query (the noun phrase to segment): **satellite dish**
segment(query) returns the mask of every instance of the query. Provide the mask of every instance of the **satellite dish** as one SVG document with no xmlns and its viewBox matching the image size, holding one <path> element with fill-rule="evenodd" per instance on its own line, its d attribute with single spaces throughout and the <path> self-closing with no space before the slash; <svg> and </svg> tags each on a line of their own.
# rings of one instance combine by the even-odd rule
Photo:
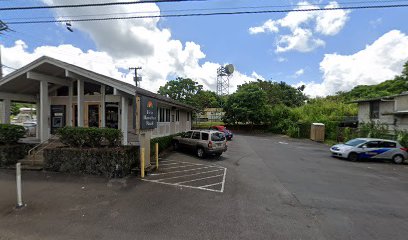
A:
<svg viewBox="0 0 408 240">
<path fill-rule="evenodd" d="M 231 64 L 229 64 L 225 66 L 225 72 L 228 76 L 229 75 L 233 74 L 234 70 L 234 66 Z"/>
</svg>

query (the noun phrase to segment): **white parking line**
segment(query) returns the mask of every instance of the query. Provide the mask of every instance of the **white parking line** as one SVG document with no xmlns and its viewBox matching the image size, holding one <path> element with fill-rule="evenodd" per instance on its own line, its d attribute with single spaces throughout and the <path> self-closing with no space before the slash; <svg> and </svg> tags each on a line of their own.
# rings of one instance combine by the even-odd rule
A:
<svg viewBox="0 0 408 240">
<path fill-rule="evenodd" d="M 178 168 L 189 167 L 196 166 L 194 165 L 186 165 L 182 166 L 171 167 L 165 168 L 160 168 L 160 170 L 164 170 Z"/>
<path fill-rule="evenodd" d="M 166 164 L 172 167 L 164 168 L 161 169 L 165 170 L 170 169 L 174 169 L 178 171 L 173 171 L 154 174 L 149 175 L 158 177 L 155 179 L 148 179 L 150 178 L 140 179 L 143 181 L 157 183 L 161 184 L 187 188 L 203 190 L 222 193 L 224 191 L 224 187 L 226 178 L 226 168 L 219 165 L 213 165 L 200 164 L 188 162 L 182 162 L 174 160 L 165 160 Z M 215 183 L 197 187 L 190 185 L 199 181 L 214 178 L 218 178 L 222 177 L 222 181 Z M 181 178 L 185 178 L 187 179 L 175 183 L 167 182 L 167 180 L 178 179 Z M 193 167 L 197 165 L 197 168 L 182 170 L 177 170 L 177 168 Z M 175 174 L 175 176 L 162 178 L 160 177 L 168 174 Z M 212 173 L 216 175 L 208 176 L 199 176 L 210 173 Z M 208 188 L 214 186 L 222 186 L 220 187 L 212 188 Z M 223 170 L 222 174 L 218 173 Z M 179 166 L 174 165 L 179 163 Z M 196 175 L 199 178 L 195 178 Z"/>
<path fill-rule="evenodd" d="M 162 166 L 174 165 L 179 164 L 180 166 L 180 163 L 171 163 L 165 164 L 161 164 L 161 162 L 159 162 L 159 165 Z"/>
<path fill-rule="evenodd" d="M 186 181 L 174 183 L 175 184 L 180 184 L 190 182 L 199 181 L 201 180 L 213 178 L 222 176 L 225 174 L 222 174 L 218 175 L 207 177 L 200 178 Z"/>
<path fill-rule="evenodd" d="M 200 168 L 192 169 L 177 171 L 170 172 L 160 173 L 155 174 L 155 176 L 160 175 L 162 175 L 176 173 L 189 171 L 202 170 L 200 169 L 215 168 L 212 166 L 208 166 L 210 167 L 204 167 Z"/>
<path fill-rule="evenodd" d="M 199 188 L 204 188 L 217 185 L 222 184 L 222 182 L 218 182 L 220 183 L 211 184 L 198 187 Z"/>
<path fill-rule="evenodd" d="M 224 169 L 218 169 L 216 170 L 208 171 L 204 172 L 200 172 L 198 173 L 185 175 L 173 177 L 163 178 L 156 180 L 149 180 L 152 181 L 160 181 L 164 180 L 173 179 L 187 177 L 191 176 L 200 175 L 208 173 L 215 172 L 222 170 Z"/>
<path fill-rule="evenodd" d="M 186 185 L 178 184 L 180 185 L 171 184 L 173 183 L 160 182 L 160 184 L 169 185 L 173 186 L 184 187 L 193 189 L 197 189 L 209 191 L 222 193 L 222 191 L 213 189 L 209 189 L 201 187 L 197 187 Z M 144 179 L 140 179 L 143 181 L 151 182 L 150 180 Z"/>
</svg>

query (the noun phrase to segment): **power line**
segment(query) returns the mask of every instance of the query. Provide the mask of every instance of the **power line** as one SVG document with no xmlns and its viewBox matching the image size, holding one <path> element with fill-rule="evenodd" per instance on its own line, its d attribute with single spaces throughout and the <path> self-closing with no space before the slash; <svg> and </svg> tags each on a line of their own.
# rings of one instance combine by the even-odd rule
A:
<svg viewBox="0 0 408 240">
<path fill-rule="evenodd" d="M 50 5 L 36 6 L 14 7 L 6 7 L 0 8 L 0 11 L 7 11 L 26 10 L 30 10 L 47 9 L 68 8 L 73 8 L 94 7 L 112 6 L 119 5 L 131 5 L 135 4 L 152 3 L 161 3 L 182 2 L 203 1 L 208 1 L 206 0 L 140 0 L 142 1 L 122 2 L 116 2 L 96 3 L 82 4 L 60 5 Z"/>
<path fill-rule="evenodd" d="M 249 6 L 235 7 L 229 8 L 231 7 L 213 8 L 203 8 L 181 9 L 166 10 L 152 11 L 125 12 L 108 13 L 92 14 L 72 15 L 62 16 L 57 16 L 61 20 L 67 18 L 91 17 L 106 16 L 126 15 L 135 14 L 144 14 L 151 13 L 149 14 L 161 13 L 184 12 L 206 11 L 225 10 L 253 9 L 257 9 L 280 8 L 288 7 L 311 6 L 327 6 L 327 3 L 323 4 L 324 3 L 316 4 L 300 5 L 296 4 L 286 5 L 278 5 L 256 6 Z M 340 2 L 336 2 L 340 5 L 351 5 L 367 3 L 381 3 L 404 2 L 408 2 L 408 0 L 392 0 L 388 1 L 380 0 L 378 1 L 362 1 Z M 45 16 L 37 16 L 33 17 L 25 17 L 3 18 L 2 21 L 9 20 L 26 20 L 47 19 L 54 19 L 54 17 L 49 16 L 43 17 Z"/>
<path fill-rule="evenodd" d="M 2 64 L 0 65 L 3 67 L 4 67 L 14 70 L 18 70 L 16 68 L 10 67 L 6 65 Z"/>
<path fill-rule="evenodd" d="M 73 19 L 57 19 L 49 20 L 27 21 L 23 21 L 5 22 L 9 25 L 24 24 L 34 24 L 53 23 L 76 22 L 106 21 L 111 20 L 118 20 L 141 19 L 151 18 L 172 17 L 184 17 L 205 16 L 228 15 L 258 14 L 275 13 L 301 12 L 325 11 L 346 10 L 369 9 L 382 9 L 395 8 L 408 7 L 408 4 L 395 4 L 393 5 L 375 5 L 359 6 L 337 7 L 314 8 L 298 9 L 267 10 L 257 11 L 246 11 L 224 12 L 200 13 L 176 14 L 158 15 L 138 16 L 116 17 L 93 18 Z"/>
</svg>

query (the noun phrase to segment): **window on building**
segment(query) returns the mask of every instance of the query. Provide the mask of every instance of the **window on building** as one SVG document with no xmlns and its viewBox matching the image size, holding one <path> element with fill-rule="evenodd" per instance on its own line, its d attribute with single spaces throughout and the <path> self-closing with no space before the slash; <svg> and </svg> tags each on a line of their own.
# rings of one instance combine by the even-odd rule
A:
<svg viewBox="0 0 408 240">
<path fill-rule="evenodd" d="M 101 87 L 100 85 L 88 82 L 84 82 L 84 95 L 100 95 L 101 93 Z"/>
<path fill-rule="evenodd" d="M 170 122 L 170 116 L 171 118 L 170 113 L 170 109 L 164 108 L 158 108 L 158 118 L 159 122 Z"/>
<path fill-rule="evenodd" d="M 187 112 L 187 121 L 190 121 L 190 112 Z"/>
<path fill-rule="evenodd" d="M 166 122 L 170 122 L 170 116 L 171 112 L 170 109 L 166 109 Z"/>
<path fill-rule="evenodd" d="M 178 110 L 176 110 L 176 122 L 179 122 L 180 120 L 180 111 Z"/>
<path fill-rule="evenodd" d="M 370 118 L 373 119 L 379 119 L 379 112 L 380 102 L 378 101 L 373 101 L 375 102 L 370 102 Z"/>
</svg>

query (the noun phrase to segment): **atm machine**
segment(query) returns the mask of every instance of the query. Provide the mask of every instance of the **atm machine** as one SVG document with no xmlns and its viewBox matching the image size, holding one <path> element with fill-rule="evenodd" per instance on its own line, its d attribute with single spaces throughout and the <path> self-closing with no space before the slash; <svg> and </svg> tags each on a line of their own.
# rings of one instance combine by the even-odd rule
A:
<svg viewBox="0 0 408 240">
<path fill-rule="evenodd" d="M 66 126 L 66 106 L 64 105 L 51 105 L 51 133 L 54 134 L 55 134 L 58 129 Z"/>
</svg>

